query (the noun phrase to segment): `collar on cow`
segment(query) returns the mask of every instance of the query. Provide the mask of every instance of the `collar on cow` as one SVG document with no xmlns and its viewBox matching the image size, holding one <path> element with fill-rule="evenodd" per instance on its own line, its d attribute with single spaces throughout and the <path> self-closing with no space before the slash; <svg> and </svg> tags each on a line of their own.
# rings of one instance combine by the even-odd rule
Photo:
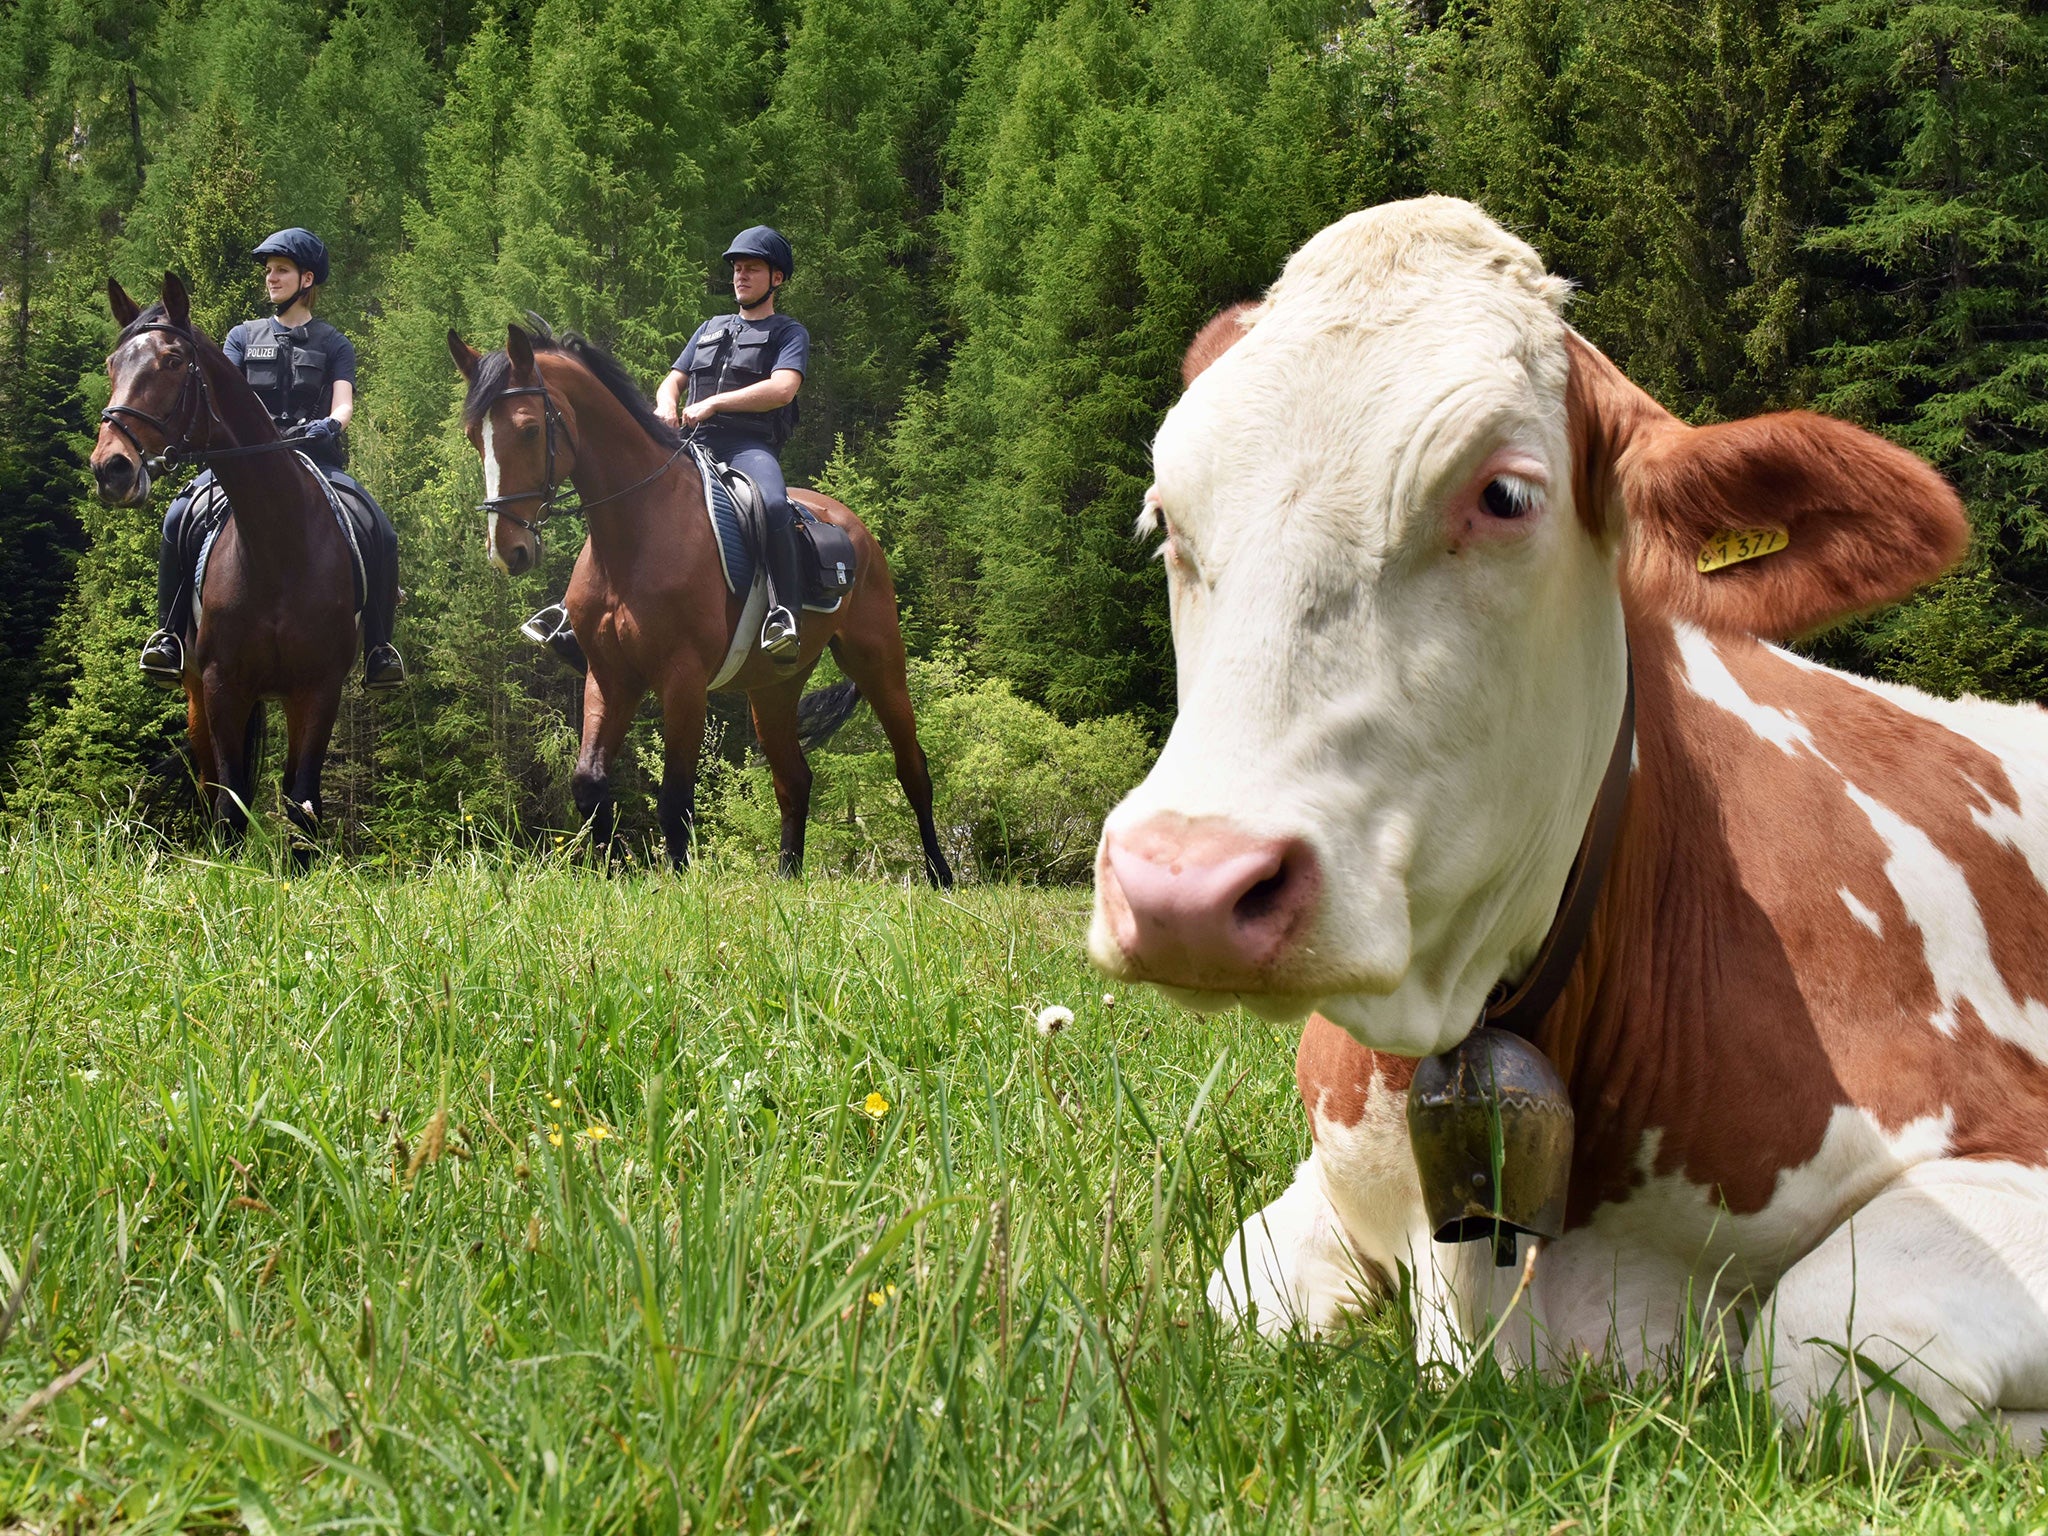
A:
<svg viewBox="0 0 2048 1536">
<path fill-rule="evenodd" d="M 1504 981 L 1497 985 L 1481 1016 L 1480 1024 L 1509 1031 L 1535 1044 L 1544 1020 L 1562 993 L 1583 948 L 1617 839 L 1627 794 L 1634 743 L 1635 694 L 1632 659 L 1625 655 L 1626 689 L 1624 707 L 1612 752 L 1560 903 L 1533 965 L 1519 986 L 1510 990 Z"/>
</svg>

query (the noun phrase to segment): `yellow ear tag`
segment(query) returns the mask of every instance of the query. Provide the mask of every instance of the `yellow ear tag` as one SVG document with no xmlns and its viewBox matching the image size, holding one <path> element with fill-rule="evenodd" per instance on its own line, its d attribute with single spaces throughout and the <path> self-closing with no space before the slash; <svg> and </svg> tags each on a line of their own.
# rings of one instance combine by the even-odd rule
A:
<svg viewBox="0 0 2048 1536">
<path fill-rule="evenodd" d="M 1697 557 L 1697 571 L 1706 574 L 1735 564 L 1780 552 L 1789 546 L 1789 532 L 1778 527 L 1723 531 L 1715 535 L 1702 546 Z"/>
</svg>

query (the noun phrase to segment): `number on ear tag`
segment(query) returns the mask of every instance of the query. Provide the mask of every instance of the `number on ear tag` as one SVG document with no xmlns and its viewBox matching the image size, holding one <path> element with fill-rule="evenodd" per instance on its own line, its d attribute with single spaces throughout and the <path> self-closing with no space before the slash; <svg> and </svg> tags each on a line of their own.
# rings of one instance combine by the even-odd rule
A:
<svg viewBox="0 0 2048 1536">
<path fill-rule="evenodd" d="M 1735 564 L 1780 552 L 1789 546 L 1789 532 L 1779 528 L 1757 528 L 1725 531 L 1715 535 L 1702 546 L 1697 557 L 1697 570 L 1703 575 Z"/>
</svg>

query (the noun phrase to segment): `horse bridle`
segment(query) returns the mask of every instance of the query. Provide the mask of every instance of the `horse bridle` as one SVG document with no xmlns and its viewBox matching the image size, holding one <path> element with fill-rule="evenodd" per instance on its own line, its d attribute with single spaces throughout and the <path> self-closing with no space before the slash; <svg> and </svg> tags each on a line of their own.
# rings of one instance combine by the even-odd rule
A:
<svg viewBox="0 0 2048 1536">
<path fill-rule="evenodd" d="M 503 494 L 477 503 L 477 509 L 510 522 L 532 534 L 537 545 L 541 542 L 541 527 L 554 516 L 580 517 L 591 509 L 622 498 L 660 479 L 692 446 L 694 434 L 686 435 L 667 459 L 656 469 L 633 484 L 589 502 L 579 496 L 573 504 L 563 503 L 563 483 L 557 476 L 557 428 L 580 460 L 580 454 L 538 368 L 535 385 L 507 387 L 499 392 L 497 399 L 525 396 L 540 396 L 544 416 L 545 450 L 544 486 L 540 489 Z M 536 500 L 538 504 L 530 518 L 507 509 L 510 504 Z"/>
<path fill-rule="evenodd" d="M 99 421 L 111 427 L 133 448 L 146 474 L 154 479 L 181 464 L 205 464 L 297 448 L 302 444 L 288 436 L 269 442 L 220 448 L 196 447 L 189 440 L 193 431 L 204 423 L 209 441 L 214 427 L 220 425 L 199 358 L 197 341 L 190 331 L 165 320 L 136 325 L 129 338 L 151 331 L 166 333 L 185 343 L 190 351 L 174 414 L 183 416 L 183 425 L 174 432 L 167 421 L 131 405 L 111 403 L 100 412 Z M 122 417 L 131 417 L 155 429 L 165 444 L 160 453 L 150 455 Z"/>
<path fill-rule="evenodd" d="M 195 451 L 188 438 L 203 421 L 210 427 L 216 420 L 208 387 L 199 361 L 197 344 L 190 332 L 164 320 L 137 326 L 132 335 L 155 331 L 166 333 L 183 342 L 190 351 L 174 414 L 185 418 L 175 433 L 167 421 L 131 405 L 111 403 L 98 414 L 101 423 L 110 426 L 131 446 L 147 475 L 158 476 L 182 462 L 199 461 L 205 457 L 204 451 Z M 131 417 L 155 429 L 163 441 L 163 449 L 155 455 L 148 453 L 123 417 Z"/>
</svg>

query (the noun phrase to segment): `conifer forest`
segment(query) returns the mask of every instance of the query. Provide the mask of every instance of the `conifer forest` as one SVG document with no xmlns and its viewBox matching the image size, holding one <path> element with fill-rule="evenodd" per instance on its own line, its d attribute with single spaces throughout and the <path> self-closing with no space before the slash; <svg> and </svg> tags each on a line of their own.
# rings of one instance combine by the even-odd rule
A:
<svg viewBox="0 0 2048 1536">
<path fill-rule="evenodd" d="M 2041 699 L 2048 667 L 2048 5 L 2005 0 L 691 0 L 0 0 L 0 804 L 10 819 L 91 820 L 116 807 L 171 828 L 195 823 L 179 698 L 146 687 L 134 658 L 153 621 L 158 494 L 147 509 L 102 508 L 84 466 L 105 388 L 109 275 L 145 299 L 175 270 L 212 335 L 264 310 L 252 244 L 284 224 L 319 231 L 334 256 L 320 308 L 362 356 L 351 466 L 393 514 L 404 566 L 398 632 L 414 681 L 393 696 L 349 691 L 328 772 L 329 819 L 348 848 L 408 859 L 483 832 L 537 845 L 570 831 L 579 679 L 517 635 L 518 620 L 562 592 L 579 535 L 551 539 L 541 572 L 512 582 L 485 564 L 478 459 L 463 437 L 448 327 L 487 349 L 529 310 L 615 351 L 649 392 L 698 322 L 732 307 L 720 251 L 742 225 L 777 225 L 798 255 L 782 304 L 815 338 L 789 477 L 843 498 L 877 531 L 894 567 L 944 822 L 974 874 L 1055 880 L 1085 875 L 1100 814 L 1135 780 L 1172 719 L 1173 679 L 1161 571 L 1132 528 L 1187 339 L 1221 305 L 1257 295 L 1300 241 L 1347 210 L 1432 190 L 1476 199 L 1579 287 L 1573 322 L 1664 404 L 1694 422 L 1801 405 L 1863 422 L 1931 460 L 1962 489 L 1976 528 L 1966 563 L 1909 603 L 1801 643 L 1834 664 L 1947 693 Z M 915 839 L 866 715 L 821 757 L 812 854 L 818 868 L 912 869 Z M 737 709 L 717 709 L 702 835 L 770 856 L 776 812 Z M 649 725 L 621 773 L 628 828 L 647 835 L 659 757 Z"/>
</svg>

